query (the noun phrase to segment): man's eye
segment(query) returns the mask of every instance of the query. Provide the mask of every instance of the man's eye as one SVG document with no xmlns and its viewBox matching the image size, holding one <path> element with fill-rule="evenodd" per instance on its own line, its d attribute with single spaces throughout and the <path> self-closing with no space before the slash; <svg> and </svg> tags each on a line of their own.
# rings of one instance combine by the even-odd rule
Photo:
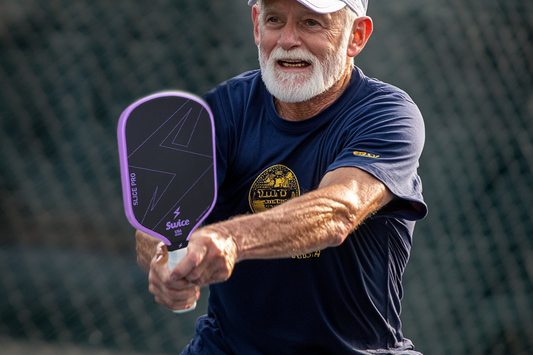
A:
<svg viewBox="0 0 533 355">
<path fill-rule="evenodd" d="M 307 25 L 311 26 L 312 27 L 319 25 L 317 24 L 319 23 L 313 20 L 307 20 Z"/>
<path fill-rule="evenodd" d="M 270 22 L 275 23 L 279 22 L 279 19 L 274 17 L 269 18 L 267 21 Z"/>
</svg>

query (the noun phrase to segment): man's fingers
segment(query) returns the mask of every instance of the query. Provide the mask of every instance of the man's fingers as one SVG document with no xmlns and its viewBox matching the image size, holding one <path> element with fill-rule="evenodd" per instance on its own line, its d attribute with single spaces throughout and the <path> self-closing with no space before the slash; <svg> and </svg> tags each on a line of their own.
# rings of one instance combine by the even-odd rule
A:
<svg viewBox="0 0 533 355">
<path fill-rule="evenodd" d="M 212 264 L 211 259 L 208 253 L 206 252 L 201 261 L 197 266 L 190 270 L 190 272 L 185 275 L 185 278 L 191 283 L 198 285 L 204 285 L 204 283 L 199 279 L 203 276 L 207 276 L 204 274 L 209 273 L 208 267 L 209 268 L 210 268 Z"/>
<path fill-rule="evenodd" d="M 211 284 L 223 282 L 229 279 L 230 273 L 226 270 L 217 269 L 212 271 L 207 270 L 195 280 L 191 280 L 191 283 L 195 285 L 202 286 L 210 285 Z"/>
<path fill-rule="evenodd" d="M 183 306 L 192 303 L 196 300 L 194 297 L 198 289 L 190 285 L 189 281 L 183 278 L 174 281 L 170 276 L 170 273 L 167 262 L 168 258 L 168 253 L 165 245 L 163 243 L 163 247 L 159 247 L 154 258 L 148 278 L 149 282 L 149 291 L 160 301 L 158 302 L 173 310 L 177 306 Z"/>
<path fill-rule="evenodd" d="M 188 252 L 184 259 L 177 265 L 171 273 L 171 278 L 175 280 L 182 278 L 187 279 L 190 283 L 201 286 L 226 281 L 230 276 L 236 263 L 236 244 L 232 239 L 219 234 L 204 228 L 196 231 L 190 240 L 187 250 Z"/>
<path fill-rule="evenodd" d="M 171 279 L 176 280 L 176 281 L 184 278 L 188 276 L 191 272 L 193 270 L 201 265 L 207 253 L 207 249 L 205 246 L 192 243 L 190 243 L 187 248 L 187 255 L 178 264 L 171 272 Z"/>
<path fill-rule="evenodd" d="M 154 296 L 156 302 L 171 310 L 181 310 L 189 308 L 200 296 L 199 286 L 192 286 L 188 288 L 183 290 L 174 290 L 170 289 L 164 293 L 159 293 Z"/>
<path fill-rule="evenodd" d="M 153 293 L 155 297 L 162 299 L 169 303 L 176 302 L 180 302 L 193 300 L 189 303 L 193 303 L 196 299 L 196 295 L 199 294 L 199 287 L 191 285 L 191 286 L 185 289 L 177 289 L 165 288 L 163 292 L 152 284 L 149 288 L 151 293 Z"/>
<path fill-rule="evenodd" d="M 229 264 L 229 260 L 224 257 L 218 250 L 211 249 L 211 252 L 204 258 L 204 262 L 190 272 L 186 277 L 192 284 L 203 286 L 213 283 L 216 283 L 226 281 L 230 276 L 234 266 Z"/>
</svg>

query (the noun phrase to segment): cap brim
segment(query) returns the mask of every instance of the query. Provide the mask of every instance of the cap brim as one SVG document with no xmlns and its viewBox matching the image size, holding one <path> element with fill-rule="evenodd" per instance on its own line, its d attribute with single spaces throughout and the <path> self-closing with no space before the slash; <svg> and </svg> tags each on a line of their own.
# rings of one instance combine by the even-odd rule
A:
<svg viewBox="0 0 533 355">
<path fill-rule="evenodd" d="M 308 8 L 317 13 L 324 14 L 332 13 L 338 11 L 347 5 L 342 1 L 336 0 L 337 1 L 327 0 L 296 0 Z M 256 4 L 257 0 L 249 0 L 248 3 L 249 6 L 252 6 Z"/>
<path fill-rule="evenodd" d="M 326 0 L 296 0 L 313 11 L 320 14 L 326 14 L 335 12 L 340 10 L 347 5 L 342 1 L 336 0 L 338 1 Z"/>
</svg>

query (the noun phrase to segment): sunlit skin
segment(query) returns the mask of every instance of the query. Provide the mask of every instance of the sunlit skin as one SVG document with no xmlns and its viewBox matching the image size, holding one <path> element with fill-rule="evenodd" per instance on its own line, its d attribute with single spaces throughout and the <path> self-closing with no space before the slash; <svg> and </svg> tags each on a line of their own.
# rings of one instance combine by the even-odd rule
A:
<svg viewBox="0 0 533 355">
<path fill-rule="evenodd" d="M 240 216 L 204 227 L 195 231 L 190 239 L 187 256 L 172 271 L 168 271 L 166 247 L 155 238 L 140 231 L 136 232 L 138 264 L 149 273 L 149 287 L 157 302 L 170 309 L 187 309 L 199 296 L 199 287 L 228 280 L 236 264 L 242 260 L 281 258 L 307 253 L 342 244 L 350 232 L 367 217 L 393 199 L 394 195 L 375 177 L 357 168 L 345 167 L 327 173 L 323 178 L 318 189 L 288 201 L 265 212 Z M 255 41 L 267 55 L 278 46 L 288 50 L 300 47 L 315 55 L 319 60 L 323 60 L 327 53 L 336 50 L 343 27 L 338 13 L 323 15 L 316 14 L 294 0 L 265 0 L 261 9 L 255 5 L 252 10 Z M 352 70 L 351 59 L 362 50 L 372 31 L 372 21 L 366 16 L 355 20 L 352 26 L 346 51 L 346 66 L 342 76 L 329 90 L 305 102 L 291 103 L 275 100 L 276 109 L 281 117 L 288 120 L 300 120 L 312 117 L 331 104 L 340 96 L 348 84 Z M 292 61 L 280 61 L 277 69 L 284 71 L 309 71 L 313 69 L 306 63 Z"/>
</svg>

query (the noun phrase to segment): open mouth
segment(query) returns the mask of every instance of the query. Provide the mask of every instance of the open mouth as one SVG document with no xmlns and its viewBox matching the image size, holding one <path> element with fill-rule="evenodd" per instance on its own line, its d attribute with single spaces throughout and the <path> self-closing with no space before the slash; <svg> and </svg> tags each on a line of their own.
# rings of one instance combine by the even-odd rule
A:
<svg viewBox="0 0 533 355">
<path fill-rule="evenodd" d="M 280 60 L 279 59 L 278 64 L 284 67 L 291 68 L 300 68 L 310 66 L 310 63 L 303 61 L 286 61 Z"/>
</svg>

